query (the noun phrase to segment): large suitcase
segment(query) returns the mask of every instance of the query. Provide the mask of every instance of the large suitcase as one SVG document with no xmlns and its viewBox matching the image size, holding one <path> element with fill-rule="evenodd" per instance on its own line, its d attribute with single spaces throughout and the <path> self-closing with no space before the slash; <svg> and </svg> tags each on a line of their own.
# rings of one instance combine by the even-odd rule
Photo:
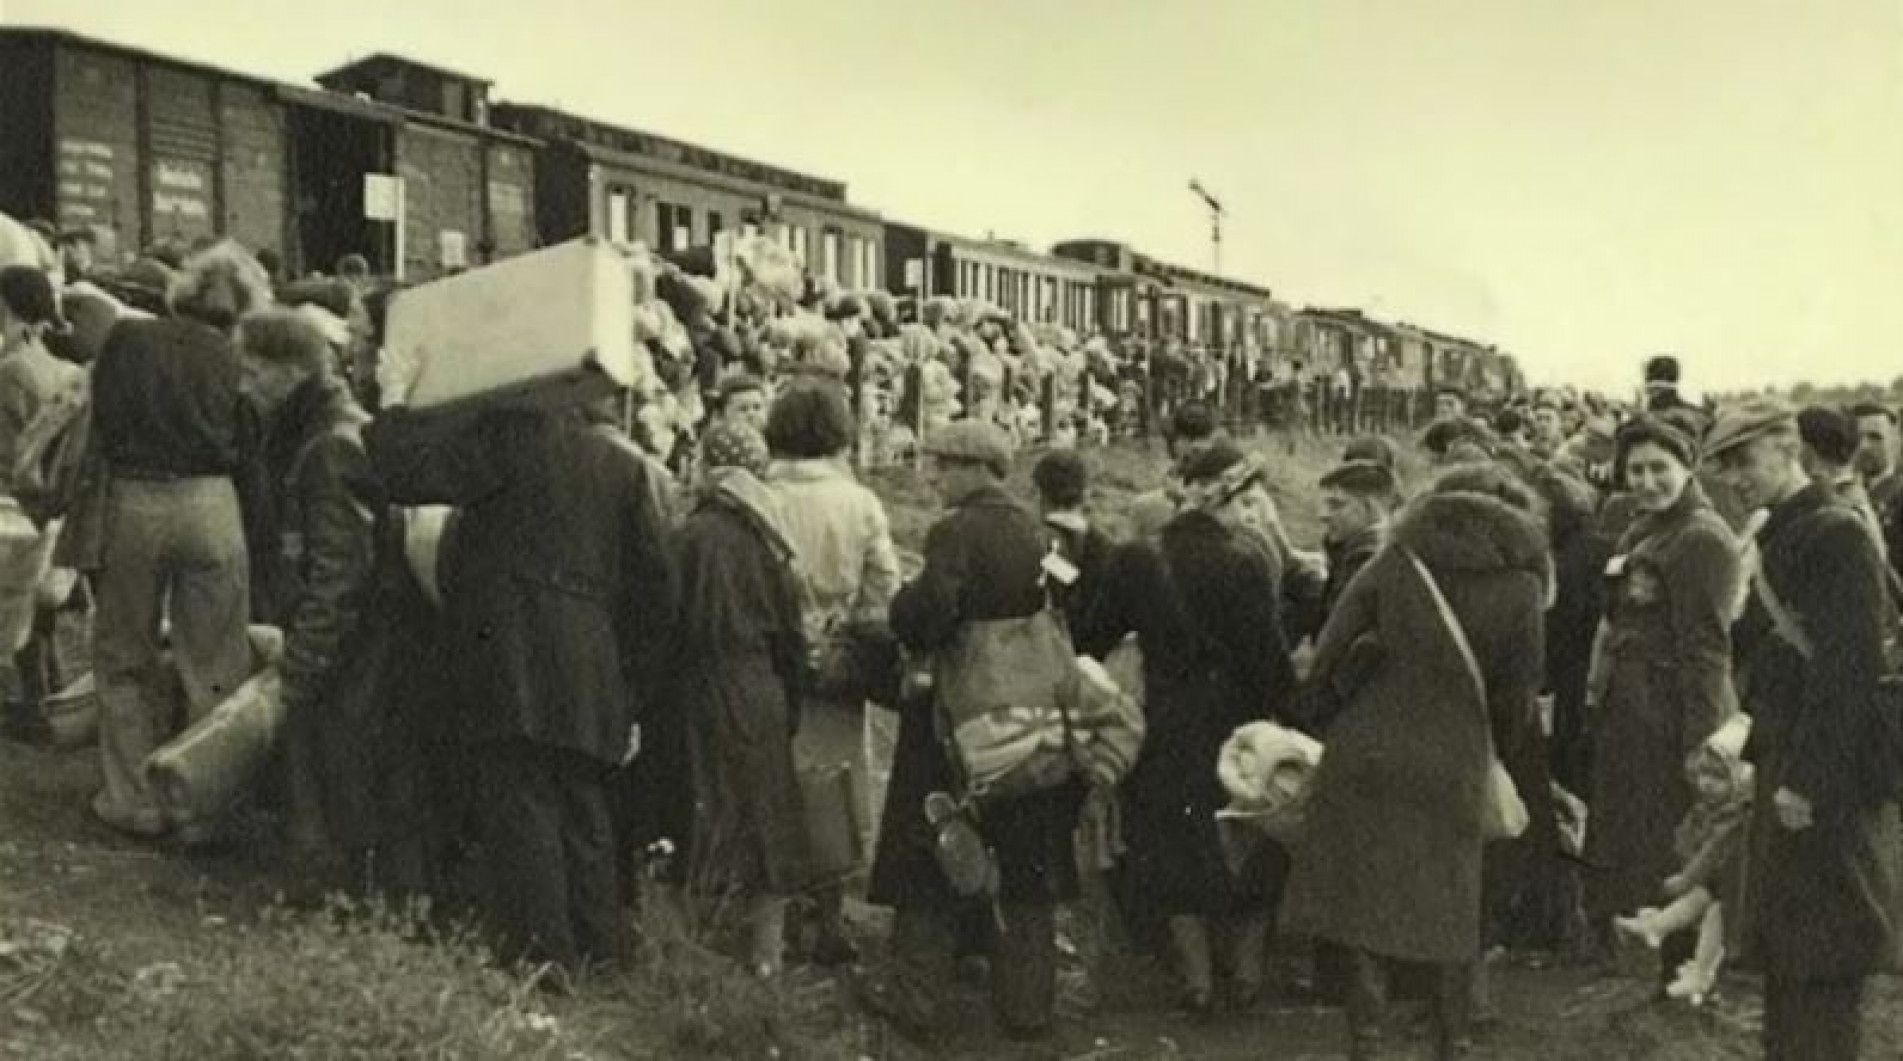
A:
<svg viewBox="0 0 1903 1061">
<path fill-rule="evenodd" d="M 604 240 L 586 237 L 401 291 L 392 298 L 386 323 L 385 348 L 390 356 L 413 356 L 421 366 L 408 402 L 416 410 L 441 410 L 473 404 L 576 405 L 644 382 L 635 341 L 632 272 L 625 254 Z"/>
</svg>

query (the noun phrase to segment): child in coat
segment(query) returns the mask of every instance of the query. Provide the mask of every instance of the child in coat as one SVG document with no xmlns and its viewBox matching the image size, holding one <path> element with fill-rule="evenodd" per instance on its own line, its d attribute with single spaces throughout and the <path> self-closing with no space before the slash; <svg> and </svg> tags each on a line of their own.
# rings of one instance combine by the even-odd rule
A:
<svg viewBox="0 0 1903 1061">
<path fill-rule="evenodd" d="M 1644 907 L 1629 917 L 1614 918 L 1617 931 L 1656 950 L 1665 937 L 1695 927 L 1699 934 L 1694 956 L 1680 967 L 1666 994 L 1700 1006 L 1712 992 L 1725 955 L 1725 922 L 1718 892 L 1743 844 L 1753 791 L 1752 768 L 1740 760 L 1750 724 L 1749 716 L 1739 715 L 1732 718 L 1687 757 L 1686 770 L 1696 793 L 1694 804 L 1676 830 L 1674 847 L 1683 867 L 1663 882 L 1663 891 L 1671 901 L 1663 907 Z"/>
</svg>

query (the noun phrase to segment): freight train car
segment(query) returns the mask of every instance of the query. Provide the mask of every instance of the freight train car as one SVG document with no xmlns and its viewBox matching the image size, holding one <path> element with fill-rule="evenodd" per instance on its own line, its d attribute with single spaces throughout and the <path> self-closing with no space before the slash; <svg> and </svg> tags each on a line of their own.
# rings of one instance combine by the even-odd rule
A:
<svg viewBox="0 0 1903 1061">
<path fill-rule="evenodd" d="M 287 245 L 287 161 L 284 108 L 266 81 L 53 31 L 0 29 L 0 69 L 7 70 L 8 89 L 0 95 L 0 142 L 6 145 L 7 164 L 0 167 L 0 208 L 19 217 L 45 217 L 64 227 L 93 229 L 107 258 L 169 237 L 187 241 L 228 234 L 258 248 Z"/>
<path fill-rule="evenodd" d="M 276 250 L 293 272 L 331 269 L 344 254 L 362 254 L 378 272 L 416 279 L 530 249 L 538 243 L 533 206 L 534 142 L 455 117 L 365 98 L 348 82 L 364 63 L 332 73 L 339 89 L 321 92 L 49 29 L 0 29 L 0 68 L 8 71 L 8 90 L 0 96 L 0 143 L 6 144 L 6 165 L 0 167 L 0 211 L 95 233 L 102 261 L 116 262 L 158 242 L 230 237 L 254 249 Z"/>
</svg>

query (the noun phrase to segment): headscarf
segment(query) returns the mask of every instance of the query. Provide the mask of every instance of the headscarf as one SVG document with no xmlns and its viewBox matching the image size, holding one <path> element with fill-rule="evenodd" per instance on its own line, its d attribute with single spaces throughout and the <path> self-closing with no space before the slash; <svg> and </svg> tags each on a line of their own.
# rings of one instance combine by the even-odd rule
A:
<svg viewBox="0 0 1903 1061">
<path fill-rule="evenodd" d="M 704 497 L 713 502 L 733 507 L 754 524 L 777 560 L 796 571 L 796 556 L 777 493 L 762 480 L 769 461 L 769 451 L 763 436 L 751 427 L 716 423 L 703 436 Z"/>
<path fill-rule="evenodd" d="M 741 469 L 757 477 L 763 475 L 770 459 L 768 446 L 760 433 L 750 427 L 720 423 L 710 427 L 703 437 L 703 464 L 709 472 L 719 469 Z"/>
</svg>

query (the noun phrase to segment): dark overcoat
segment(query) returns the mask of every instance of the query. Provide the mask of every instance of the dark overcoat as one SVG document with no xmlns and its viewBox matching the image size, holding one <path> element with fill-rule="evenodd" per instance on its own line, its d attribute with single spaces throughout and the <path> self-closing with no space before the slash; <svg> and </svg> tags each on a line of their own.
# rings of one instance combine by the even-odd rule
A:
<svg viewBox="0 0 1903 1061">
<path fill-rule="evenodd" d="M 1592 735 L 1586 707 L 1589 673 L 1594 641 L 1605 610 L 1605 567 L 1612 553 L 1611 544 L 1598 533 L 1589 513 L 1552 512 L 1555 597 L 1546 619 L 1546 689 L 1554 701 L 1549 756 L 1554 779 L 1583 799 L 1590 793 Z"/>
<path fill-rule="evenodd" d="M 1693 482 L 1669 509 L 1639 516 L 1620 543 L 1607 590 L 1604 683 L 1593 727 L 1591 822 L 1587 831 L 1588 911 L 1596 922 L 1658 902 L 1663 880 L 1677 870 L 1671 838 L 1690 806 L 1693 798 L 1684 760 L 1736 710 L 1729 631 L 1740 579 L 1739 551 L 1734 536 Z"/>
<path fill-rule="evenodd" d="M 272 548 L 253 557 L 254 582 L 265 605 L 264 620 L 283 628 L 285 640 L 281 672 L 290 730 L 291 772 L 295 787 L 321 808 L 330 838 L 350 848 L 419 831 L 426 825 L 420 784 L 427 718 L 416 698 L 401 694 L 401 672 L 428 665 L 402 651 L 421 632 L 412 625 L 419 593 L 401 558 L 401 530 L 365 455 L 361 434 L 368 419 L 338 380 L 319 380 L 300 387 L 273 416 L 262 452 L 270 488 L 254 511 Z"/>
<path fill-rule="evenodd" d="M 1758 591 L 1736 631 L 1741 661 L 1751 673 L 1747 703 L 1754 725 L 1745 755 L 1758 769 L 1746 888 L 1745 946 L 1769 975 L 1826 981 L 1857 977 L 1883 969 L 1892 953 L 1897 872 L 1896 758 L 1875 690 L 1882 670 L 1883 566 L 1868 531 L 1854 511 L 1831 499 L 1822 487 L 1809 487 L 1776 506 L 1759 536 L 1763 576 L 1791 613 L 1814 651 L 1807 657 L 1776 632 Z M 1812 802 L 1815 825 L 1799 831 L 1786 830 L 1775 819 L 1773 795 L 1782 787 Z"/>
<path fill-rule="evenodd" d="M 697 885 L 722 884 L 783 895 L 808 882 L 804 824 L 792 750 L 803 650 L 798 596 L 789 545 L 754 512 L 716 492 L 703 496 L 685 523 L 678 544 L 679 595 L 671 656 L 676 666 L 666 711 L 679 712 L 689 760 L 694 809 L 690 831 L 690 870 Z"/>
<path fill-rule="evenodd" d="M 1326 750 L 1314 780 L 1306 835 L 1295 848 L 1282 923 L 1288 931 L 1401 960 L 1442 963 L 1474 960 L 1481 946 L 1483 840 L 1481 826 L 1489 763 L 1488 739 L 1509 748 L 1531 723 L 1540 680 L 1547 551 L 1544 531 L 1534 518 L 1490 496 L 1458 492 L 1427 495 L 1413 502 L 1397 523 L 1391 543 L 1353 581 L 1320 636 L 1314 669 L 1319 681 L 1351 659 L 1364 672 L 1326 733 Z M 1483 704 L 1445 623 L 1406 551 L 1427 564 L 1462 624 L 1485 678 L 1488 696 Z M 1360 661 L 1370 637 L 1381 647 L 1378 662 Z"/>
<path fill-rule="evenodd" d="M 1215 813 L 1229 802 L 1216 770 L 1222 745 L 1240 725 L 1278 717 L 1293 691 L 1294 677 L 1277 605 L 1279 594 L 1261 549 L 1244 542 L 1207 513 L 1190 510 L 1168 522 L 1158 540 L 1127 542 L 1113 555 L 1100 592 L 1078 634 L 1079 647 L 1092 655 L 1104 656 L 1129 633 L 1136 633 L 1143 653 L 1146 731 L 1142 752 L 1123 786 L 1126 884 L 1152 914 L 1213 916 L 1234 913 L 1261 896 L 1261 882 L 1233 878 L 1220 844 Z"/>
<path fill-rule="evenodd" d="M 455 661 L 461 714 L 454 722 L 458 738 L 470 743 L 522 739 L 574 752 L 611 766 L 624 762 L 633 750 L 633 724 L 655 692 L 655 673 L 671 614 L 672 582 L 660 484 L 632 445 L 572 413 L 493 409 L 446 418 L 397 408 L 386 411 L 365 432 L 369 456 L 392 500 L 406 504 L 448 504 L 461 509 L 454 546 L 441 560 L 447 647 Z"/>
<path fill-rule="evenodd" d="M 1000 487 L 985 487 L 963 498 L 928 532 L 921 573 L 898 591 L 890 607 L 890 627 L 907 650 L 927 654 L 949 645 L 965 623 L 1032 615 L 1046 603 L 1039 581 L 1046 540 L 1038 518 Z M 923 802 L 932 791 L 951 791 L 952 771 L 928 698 L 919 697 L 899 706 L 900 723 L 870 881 L 869 900 L 875 904 L 916 909 L 943 908 L 955 901 L 934 857 L 935 833 L 925 817 Z M 1072 839 L 1083 794 L 1078 786 L 1065 786 L 986 806 L 980 829 L 996 853 L 1005 902 L 1040 904 L 1074 899 L 1078 886 Z"/>
</svg>

